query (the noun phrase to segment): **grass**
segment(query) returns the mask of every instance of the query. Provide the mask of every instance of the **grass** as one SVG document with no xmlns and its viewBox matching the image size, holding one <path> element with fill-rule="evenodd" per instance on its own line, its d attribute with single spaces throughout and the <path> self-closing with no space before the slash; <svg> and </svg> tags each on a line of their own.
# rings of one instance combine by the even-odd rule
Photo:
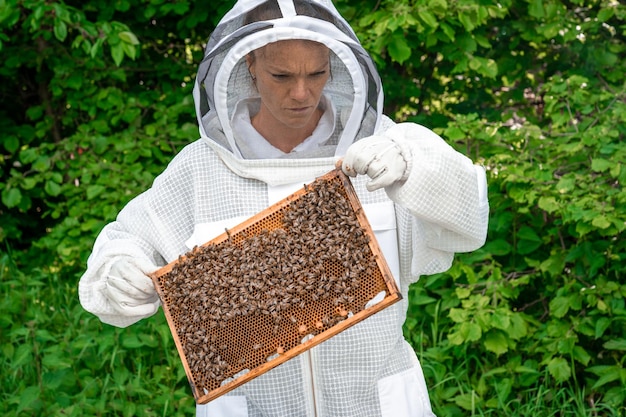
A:
<svg viewBox="0 0 626 417">
<path fill-rule="evenodd" d="M 4 255 L 0 261 L 0 291 L 3 297 L 0 303 L 1 365 L 0 376 L 0 416 L 62 415 L 71 416 L 158 416 L 195 415 L 194 401 L 163 314 L 141 322 L 131 328 L 119 329 L 103 324 L 95 317 L 83 310 L 78 301 L 76 284 L 78 275 L 69 279 L 48 271 L 35 270 L 27 277 Z"/>
<path fill-rule="evenodd" d="M 500 417 L 504 416 L 513 417 L 621 417 L 625 415 L 626 408 L 616 409 L 603 404 L 597 404 L 582 391 L 570 386 L 559 386 L 551 382 L 551 378 L 546 374 L 541 376 L 536 383 L 523 389 L 516 390 L 505 398 L 498 398 L 498 394 L 489 398 L 483 398 L 476 392 L 477 384 L 471 384 L 466 377 L 471 366 L 469 361 L 462 363 L 455 373 L 450 373 L 432 385 L 433 367 L 429 365 L 427 360 L 422 360 L 423 367 L 431 389 L 430 395 L 434 411 L 438 417 Z M 509 384 L 508 378 L 503 378 L 503 384 Z"/>
<path fill-rule="evenodd" d="M 493 373 L 494 366 L 479 356 L 481 352 L 473 353 L 467 351 L 453 356 L 443 340 L 439 345 L 426 349 L 422 348 L 418 353 L 430 391 L 432 407 L 437 417 L 620 417 L 626 416 L 626 405 L 620 408 L 612 407 L 599 401 L 572 384 L 557 384 L 546 370 L 540 374 L 529 369 L 522 371 L 528 373 L 515 380 L 511 375 L 504 372 Z M 422 337 L 414 338 L 414 345 Z"/>
</svg>

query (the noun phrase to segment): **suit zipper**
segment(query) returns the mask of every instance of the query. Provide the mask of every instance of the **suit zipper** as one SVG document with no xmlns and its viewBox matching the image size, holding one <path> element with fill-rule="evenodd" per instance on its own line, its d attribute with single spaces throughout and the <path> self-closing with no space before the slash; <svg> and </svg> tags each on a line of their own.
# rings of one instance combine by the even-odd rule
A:
<svg viewBox="0 0 626 417">
<path fill-rule="evenodd" d="M 316 375 L 316 348 L 312 348 L 302 355 L 303 383 L 306 400 L 307 416 L 312 417 L 318 417 L 322 415 L 319 408 L 320 404 L 320 398 L 317 387 L 315 375 Z"/>
</svg>

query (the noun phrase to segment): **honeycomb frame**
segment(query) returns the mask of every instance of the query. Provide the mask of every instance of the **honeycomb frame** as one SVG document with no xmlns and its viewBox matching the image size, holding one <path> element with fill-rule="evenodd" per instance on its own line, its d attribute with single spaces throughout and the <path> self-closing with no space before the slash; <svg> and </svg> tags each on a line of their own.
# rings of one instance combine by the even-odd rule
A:
<svg viewBox="0 0 626 417">
<path fill-rule="evenodd" d="M 359 322 L 401 300 L 400 292 L 380 249 L 349 178 L 338 167 L 292 194 L 158 270 L 151 276 L 197 404 L 204 404 L 228 392 L 325 341 Z M 335 216 L 325 222 L 321 217 Z"/>
</svg>

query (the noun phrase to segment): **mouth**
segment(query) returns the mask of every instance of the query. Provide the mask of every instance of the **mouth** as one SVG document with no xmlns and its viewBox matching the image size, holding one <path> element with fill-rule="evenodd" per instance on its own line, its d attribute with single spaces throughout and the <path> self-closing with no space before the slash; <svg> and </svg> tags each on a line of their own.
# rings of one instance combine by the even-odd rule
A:
<svg viewBox="0 0 626 417">
<path fill-rule="evenodd" d="M 309 112 L 311 108 L 310 106 L 305 106 L 307 107 L 296 107 L 288 108 L 287 110 L 290 112 L 297 114 L 303 114 Z"/>
</svg>

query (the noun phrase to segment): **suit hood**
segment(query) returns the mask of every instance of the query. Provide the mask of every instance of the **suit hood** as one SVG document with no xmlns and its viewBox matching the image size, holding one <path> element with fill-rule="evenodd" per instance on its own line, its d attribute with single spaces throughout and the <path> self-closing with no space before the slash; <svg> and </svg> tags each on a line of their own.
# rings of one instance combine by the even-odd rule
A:
<svg viewBox="0 0 626 417">
<path fill-rule="evenodd" d="M 271 43 L 283 40 L 299 39 L 320 42 L 331 50 L 331 76 L 323 92 L 336 111 L 337 133 L 323 149 L 297 158 L 341 157 L 350 144 L 359 138 L 373 134 L 380 122 L 382 114 L 383 96 L 379 75 L 369 54 L 364 50 L 352 29 L 330 1 L 307 1 L 279 0 L 265 1 L 243 0 L 237 2 L 218 24 L 208 40 L 203 59 L 199 66 L 194 89 L 194 99 L 201 137 L 213 146 L 218 145 L 220 154 L 230 159 L 244 159 L 232 125 L 233 116 L 238 102 L 259 96 L 247 68 L 245 57 L 250 52 Z"/>
</svg>

